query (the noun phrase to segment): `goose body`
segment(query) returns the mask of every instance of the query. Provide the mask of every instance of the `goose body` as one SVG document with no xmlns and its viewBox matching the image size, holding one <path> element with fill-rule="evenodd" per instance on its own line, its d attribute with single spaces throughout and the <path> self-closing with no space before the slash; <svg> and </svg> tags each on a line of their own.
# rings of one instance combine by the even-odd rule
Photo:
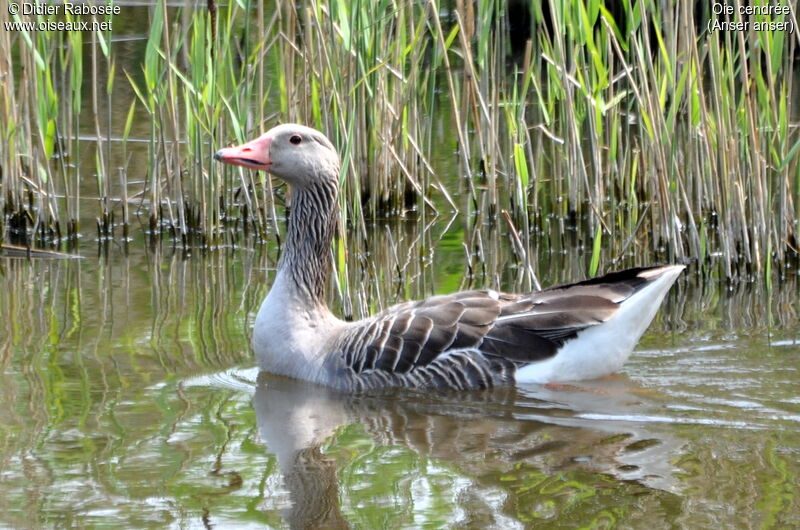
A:
<svg viewBox="0 0 800 530">
<path fill-rule="evenodd" d="M 229 164 L 268 171 L 292 186 L 292 203 L 286 240 L 273 286 L 257 314 L 253 334 L 253 348 L 262 370 L 352 391 L 398 386 L 421 388 L 471 389 L 526 382 L 543 383 L 598 378 L 619 370 L 654 317 L 665 295 L 685 266 L 673 265 L 629 269 L 581 282 L 523 294 L 507 294 L 489 290 L 468 291 L 395 305 L 369 318 L 355 322 L 344 322 L 329 312 L 323 290 L 331 269 L 331 246 L 337 213 L 339 157 L 330 141 L 321 132 L 295 123 L 277 126 L 252 142 L 218 151 L 214 158 Z"/>
</svg>

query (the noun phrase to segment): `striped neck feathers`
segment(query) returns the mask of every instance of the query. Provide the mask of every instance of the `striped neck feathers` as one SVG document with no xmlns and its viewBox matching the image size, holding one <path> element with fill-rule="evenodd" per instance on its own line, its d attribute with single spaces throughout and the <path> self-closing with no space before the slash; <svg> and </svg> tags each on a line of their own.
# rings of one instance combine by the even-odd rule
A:
<svg viewBox="0 0 800 530">
<path fill-rule="evenodd" d="M 310 302 L 319 306 L 326 306 L 324 291 L 331 270 L 332 262 L 331 246 L 337 221 L 337 206 L 338 184 L 335 179 L 321 179 L 303 186 L 295 186 L 291 188 L 291 201 L 286 243 L 279 261 L 278 270 L 286 272 L 300 295 Z"/>
</svg>

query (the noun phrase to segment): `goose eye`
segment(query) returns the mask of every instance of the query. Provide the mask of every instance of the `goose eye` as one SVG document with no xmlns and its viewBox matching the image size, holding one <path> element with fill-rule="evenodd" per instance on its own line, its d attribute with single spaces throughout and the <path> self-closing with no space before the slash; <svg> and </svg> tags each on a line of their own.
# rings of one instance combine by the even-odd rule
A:
<svg viewBox="0 0 800 530">
<path fill-rule="evenodd" d="M 294 134 L 296 135 L 292 135 L 289 140 L 292 144 L 297 145 L 301 143 L 302 139 L 300 135 Z"/>
</svg>

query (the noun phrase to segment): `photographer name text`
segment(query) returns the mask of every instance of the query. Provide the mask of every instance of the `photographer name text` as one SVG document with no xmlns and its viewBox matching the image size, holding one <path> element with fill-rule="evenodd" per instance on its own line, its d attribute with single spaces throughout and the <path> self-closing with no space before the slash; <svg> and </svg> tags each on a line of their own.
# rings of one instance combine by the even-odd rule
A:
<svg viewBox="0 0 800 530">
<path fill-rule="evenodd" d="M 7 10 L 8 14 L 17 19 L 4 22 L 5 31 L 17 32 L 22 31 L 26 32 L 41 31 L 110 31 L 112 27 L 111 16 L 119 15 L 121 11 L 120 5 L 96 4 L 74 2 L 63 2 L 55 3 L 31 1 L 15 2 L 8 3 Z M 107 17 L 103 19 L 84 20 L 80 18 L 64 20 L 45 19 L 40 17 L 53 17 Z M 26 20 L 18 17 L 39 17 Z"/>
<path fill-rule="evenodd" d="M 120 5 L 112 5 L 64 2 L 65 3 L 26 2 L 12 3 L 11 2 L 8 9 L 10 15 L 71 15 L 75 16 L 96 15 L 100 16 L 109 15 L 119 15 L 121 11 Z"/>
</svg>

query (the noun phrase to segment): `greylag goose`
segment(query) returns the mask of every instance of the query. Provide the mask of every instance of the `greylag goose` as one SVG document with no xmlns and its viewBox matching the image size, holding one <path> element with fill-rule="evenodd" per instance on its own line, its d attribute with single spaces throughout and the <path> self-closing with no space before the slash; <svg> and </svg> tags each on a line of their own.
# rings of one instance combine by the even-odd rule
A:
<svg viewBox="0 0 800 530">
<path fill-rule="evenodd" d="M 395 305 L 359 322 L 344 322 L 333 315 L 325 301 L 325 287 L 332 265 L 331 245 L 337 218 L 337 200 L 340 159 L 328 137 L 310 127 L 283 123 L 249 143 L 219 150 L 213 158 L 225 163 L 268 172 L 286 182 L 293 192 L 286 237 L 273 286 L 259 309 L 254 325 L 253 348 L 261 370 L 331 386 L 349 392 L 397 386 L 420 388 L 473 389 L 525 382 L 546 383 L 598 378 L 619 370 L 652 320 L 665 295 L 685 266 L 673 265 L 629 269 L 584 281 L 525 294 L 509 294 L 488 290 L 473 290 Z"/>
</svg>

